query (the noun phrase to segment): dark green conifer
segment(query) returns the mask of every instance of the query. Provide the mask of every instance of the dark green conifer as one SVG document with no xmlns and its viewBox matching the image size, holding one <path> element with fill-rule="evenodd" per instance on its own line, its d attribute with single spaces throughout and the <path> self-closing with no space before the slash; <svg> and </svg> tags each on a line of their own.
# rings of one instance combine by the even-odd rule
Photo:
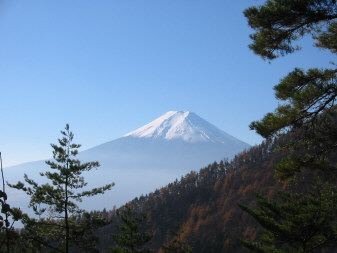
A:
<svg viewBox="0 0 337 253">
<path fill-rule="evenodd" d="M 18 221 L 22 216 L 22 212 L 17 208 L 12 208 L 7 202 L 7 196 L 5 188 L 5 180 L 2 165 L 2 156 L 0 151 L 0 164 L 2 183 L 2 190 L 0 190 L 0 251 L 8 253 L 10 252 L 14 252 L 14 245 L 18 239 L 19 235 L 13 228 L 14 222 Z"/>
<path fill-rule="evenodd" d="M 28 186 L 21 182 L 10 186 L 17 189 L 22 190 L 31 197 L 29 206 L 32 207 L 39 219 L 31 219 L 27 217 L 24 221 L 31 240 L 36 242 L 40 245 L 47 246 L 58 252 L 64 252 L 68 253 L 71 246 L 74 246 L 79 239 L 78 237 L 82 237 L 86 234 L 76 233 L 79 227 L 76 221 L 76 216 L 84 212 L 78 207 L 77 203 L 82 201 L 82 197 L 90 197 L 99 194 L 103 194 L 106 190 L 110 190 L 114 183 L 108 184 L 101 187 L 83 191 L 80 190 L 87 185 L 81 173 L 99 167 L 98 161 L 83 163 L 79 160 L 75 158 L 78 153 L 78 148 L 82 145 L 73 143 L 74 136 L 67 123 L 64 131 L 61 131 L 62 138 L 58 139 L 59 145 L 51 144 L 53 151 L 53 160 L 46 162 L 52 170 L 44 173 L 39 174 L 49 180 L 49 183 L 39 184 L 32 180 L 25 174 L 24 178 Z"/>
<path fill-rule="evenodd" d="M 165 245 L 162 246 L 162 249 L 164 253 L 191 253 L 192 251 L 192 247 L 189 246 L 187 241 L 183 239 L 182 238 L 183 231 L 181 227 L 179 225 L 177 228 L 177 231 L 171 231 L 171 233 L 173 237 L 169 243 Z"/>
<path fill-rule="evenodd" d="M 129 205 L 126 205 L 122 211 L 117 210 L 117 216 L 119 216 L 121 220 L 121 224 L 116 225 L 121 232 L 118 234 L 112 234 L 112 237 L 116 245 L 109 248 L 112 253 L 150 253 L 154 250 L 144 248 L 144 244 L 148 243 L 152 238 L 153 234 L 145 232 L 141 232 L 141 227 L 142 223 L 146 220 L 146 213 L 139 213 Z"/>
<path fill-rule="evenodd" d="M 279 192 L 279 196 L 280 200 L 269 200 L 259 194 L 257 204 L 259 209 L 255 210 L 243 205 L 238 205 L 244 210 L 248 212 L 263 228 L 263 233 L 259 242 L 254 242 L 241 240 L 243 245 L 252 252 L 311 252 L 318 251 L 332 243 L 336 243 L 337 237 L 337 228 L 335 220 L 337 216 L 337 194 L 330 194 L 337 191 L 337 187 L 327 184 L 315 183 L 310 191 L 305 194 L 290 192 Z"/>
<path fill-rule="evenodd" d="M 268 113 L 262 120 L 252 122 L 250 127 L 265 138 L 272 138 L 291 131 L 294 141 L 288 145 L 283 147 L 285 151 L 293 153 L 287 157 L 276 167 L 277 176 L 283 180 L 295 177 L 301 170 L 309 168 L 326 172 L 331 169 L 332 164 L 327 161 L 326 157 L 337 150 L 336 102 L 337 94 L 337 70 L 334 63 L 331 68 L 327 69 L 312 68 L 307 70 L 296 68 L 285 77 L 274 87 L 276 98 L 282 102 L 273 113 Z M 271 60 L 290 53 L 301 47 L 292 44 L 307 34 L 314 38 L 316 47 L 330 50 L 332 56 L 336 56 L 337 50 L 337 5 L 335 0 L 313 0 L 309 1 L 293 0 L 268 0 L 263 6 L 247 8 L 244 13 L 248 20 L 249 24 L 256 32 L 250 36 L 254 42 L 249 46 L 257 54 L 266 59 Z"/>
<path fill-rule="evenodd" d="M 336 54 L 336 21 L 337 17 L 336 0 L 268 0 L 261 6 L 254 6 L 247 9 L 244 12 L 249 24 L 256 32 L 250 36 L 253 42 L 249 47 L 257 54 L 265 59 L 272 60 L 280 56 L 286 55 L 300 49 L 300 45 L 293 45 L 293 43 L 308 34 L 313 36 L 317 41 L 316 46 L 327 49 Z"/>
<path fill-rule="evenodd" d="M 304 70 L 297 68 L 283 78 L 279 84 L 275 86 L 276 98 L 282 102 L 273 113 L 268 113 L 262 120 L 251 123 L 250 127 L 265 138 L 270 139 L 287 135 L 290 142 L 283 144 L 278 150 L 286 155 L 275 167 L 275 174 L 278 179 L 297 184 L 297 187 L 291 187 L 285 192 L 279 193 L 279 199 L 270 200 L 262 196 L 258 196 L 258 209 L 254 210 L 246 206 L 240 205 L 242 209 L 248 212 L 262 227 L 264 231 L 259 241 L 255 242 L 241 240 L 244 246 L 252 252 L 311 252 L 323 250 L 337 244 L 336 179 L 335 174 L 337 167 L 334 159 L 337 148 L 337 111 L 336 107 L 337 89 L 337 70 L 332 63 L 332 68 L 326 69 L 315 68 Z M 256 32 L 251 35 L 253 42 L 249 47 L 264 59 L 272 60 L 300 49 L 299 45 L 293 45 L 294 42 L 306 35 L 311 35 L 315 41 L 315 46 L 324 49 L 328 49 L 335 57 L 337 52 L 337 5 L 335 0 L 312 0 L 308 1 L 294 0 L 267 0 L 263 6 L 248 8 L 244 13 L 248 20 L 249 24 Z"/>
<path fill-rule="evenodd" d="M 252 122 L 249 127 L 265 138 L 272 138 L 292 131 L 293 142 L 285 146 L 284 150 L 292 153 L 276 168 L 277 176 L 284 181 L 294 176 L 303 169 L 308 167 L 326 172 L 332 169 L 331 164 L 325 158 L 337 150 L 337 127 L 336 120 L 337 112 L 336 108 L 337 88 L 337 69 L 320 69 L 314 68 L 306 71 L 296 68 L 284 78 L 274 87 L 277 100 L 282 101 L 275 111 L 267 114 L 262 120 Z M 282 55 L 293 52 L 295 48 L 292 43 L 306 34 L 311 34 L 316 41 L 315 46 L 324 49 L 329 49 L 336 57 L 337 49 L 337 5 L 335 0 L 315 0 L 311 1 L 289 0 L 268 0 L 265 4 L 259 7 L 252 7 L 246 10 L 245 14 L 251 27 L 257 31 L 252 35 L 253 43 L 249 46 L 259 55 L 270 60 Z"/>
</svg>

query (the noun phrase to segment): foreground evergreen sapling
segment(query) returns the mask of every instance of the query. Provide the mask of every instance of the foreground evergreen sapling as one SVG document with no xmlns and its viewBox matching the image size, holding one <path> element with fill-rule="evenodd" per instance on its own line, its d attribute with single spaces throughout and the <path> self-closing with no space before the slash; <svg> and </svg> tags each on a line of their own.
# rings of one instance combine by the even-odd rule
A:
<svg viewBox="0 0 337 253">
<path fill-rule="evenodd" d="M 177 226 L 177 231 L 171 231 L 171 233 L 173 237 L 168 243 L 162 246 L 162 251 L 160 252 L 167 253 L 191 253 L 192 251 L 192 247 L 189 246 L 187 241 L 181 238 L 184 231 L 182 230 L 181 226 Z"/>
<path fill-rule="evenodd" d="M 116 226 L 121 232 L 117 234 L 112 234 L 112 238 L 116 245 L 111 247 L 110 248 L 110 252 L 115 253 L 150 253 L 154 251 L 150 249 L 144 248 L 144 245 L 149 242 L 153 238 L 153 234 L 141 231 L 142 224 L 146 219 L 146 213 L 139 213 L 129 205 L 126 205 L 122 211 L 117 210 L 117 216 L 121 218 L 121 223 Z"/>
<path fill-rule="evenodd" d="M 88 233 L 78 233 L 83 225 L 76 222 L 76 216 L 85 213 L 78 206 L 78 202 L 81 202 L 83 197 L 91 197 L 98 194 L 102 194 L 113 187 L 114 183 L 107 184 L 107 185 L 89 190 L 81 190 L 88 185 L 81 173 L 99 167 L 99 163 L 96 161 L 82 163 L 81 161 L 75 158 L 81 145 L 73 143 L 74 134 L 70 131 L 68 123 L 63 131 L 61 131 L 62 138 L 58 140 L 58 145 L 52 144 L 54 160 L 45 162 L 51 169 L 51 171 L 39 174 L 50 182 L 43 184 L 39 184 L 24 174 L 25 181 L 28 186 L 21 182 L 9 186 L 23 191 L 30 196 L 30 200 L 29 207 L 33 208 L 34 212 L 40 218 L 31 218 L 27 217 L 23 220 L 25 227 L 27 238 L 41 246 L 50 248 L 57 252 L 69 252 L 70 247 L 78 247 L 83 238 L 88 238 Z M 89 221 L 97 222 L 97 219 L 86 219 L 85 223 Z M 94 227 L 97 225 L 89 225 Z"/>
</svg>

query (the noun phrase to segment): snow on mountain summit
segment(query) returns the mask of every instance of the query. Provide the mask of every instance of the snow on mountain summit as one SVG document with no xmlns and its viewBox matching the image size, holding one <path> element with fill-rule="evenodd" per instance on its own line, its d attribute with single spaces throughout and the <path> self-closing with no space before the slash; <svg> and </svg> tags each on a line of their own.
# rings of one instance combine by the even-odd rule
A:
<svg viewBox="0 0 337 253">
<path fill-rule="evenodd" d="M 251 146 L 241 141 L 224 132 L 193 113 L 188 111 L 170 111 L 146 125 L 122 137 L 99 145 L 87 150 L 80 152 L 78 156 L 80 160 L 87 161 L 98 160 L 102 166 L 99 171 L 92 171 L 87 173 L 89 185 L 95 187 L 111 182 L 116 182 L 114 190 L 106 193 L 97 200 L 86 199 L 81 207 L 90 211 L 93 207 L 101 209 L 109 208 L 112 198 L 115 205 L 121 205 L 141 194 L 146 194 L 171 182 L 192 170 L 197 170 L 213 162 L 226 158 L 230 160 L 238 153 Z M 13 167 L 6 172 L 6 180 L 17 183 L 29 167 L 29 176 L 40 184 L 39 172 L 47 169 L 43 160 Z M 15 206 L 27 206 L 29 201 L 13 190 L 9 196 Z"/>
<path fill-rule="evenodd" d="M 146 125 L 136 130 L 123 136 L 125 137 L 129 136 L 133 137 L 146 138 L 160 139 L 171 140 L 182 140 L 188 142 L 203 142 L 224 143 L 231 141 L 240 142 L 239 140 L 233 137 L 219 129 L 213 125 L 204 120 L 194 113 L 189 111 L 169 111 L 163 115 Z"/>
</svg>

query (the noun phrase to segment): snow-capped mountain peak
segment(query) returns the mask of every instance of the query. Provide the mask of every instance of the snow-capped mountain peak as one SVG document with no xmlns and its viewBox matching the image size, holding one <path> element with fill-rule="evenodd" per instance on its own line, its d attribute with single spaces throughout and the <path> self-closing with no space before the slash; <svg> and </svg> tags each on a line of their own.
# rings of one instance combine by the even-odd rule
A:
<svg viewBox="0 0 337 253">
<path fill-rule="evenodd" d="M 79 159 L 85 161 L 99 161 L 102 166 L 97 173 L 96 170 L 89 172 L 88 177 L 89 185 L 98 186 L 115 181 L 116 185 L 113 191 L 108 192 L 98 200 L 85 200 L 82 207 L 90 210 L 93 206 L 100 209 L 108 208 L 112 198 L 118 206 L 142 194 L 146 194 L 171 182 L 192 170 L 197 170 L 210 163 L 225 158 L 231 159 L 235 154 L 249 147 L 249 145 L 227 134 L 190 111 L 170 111 L 146 125 L 120 138 L 99 145 L 79 153 Z M 46 169 L 44 161 L 40 161 L 27 164 L 19 165 L 6 171 L 6 179 L 13 183 L 18 181 L 23 174 L 29 172 L 30 177 L 38 182 L 40 181 L 39 172 Z M 29 199 L 24 199 L 19 192 L 12 192 L 9 196 L 15 206 L 28 206 Z"/>
<path fill-rule="evenodd" d="M 169 140 L 182 140 L 188 142 L 206 142 L 225 143 L 230 140 L 238 141 L 237 139 L 227 134 L 198 116 L 192 112 L 188 111 L 169 111 L 163 115 L 146 125 L 134 131 L 124 135 L 124 137 L 131 136 L 131 137 L 146 138 L 160 139 Z"/>
</svg>

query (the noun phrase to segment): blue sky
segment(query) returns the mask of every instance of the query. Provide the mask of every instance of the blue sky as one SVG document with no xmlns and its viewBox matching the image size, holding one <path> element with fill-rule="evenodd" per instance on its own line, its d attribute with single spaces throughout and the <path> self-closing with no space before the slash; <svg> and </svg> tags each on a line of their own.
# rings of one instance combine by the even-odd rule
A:
<svg viewBox="0 0 337 253">
<path fill-rule="evenodd" d="M 136 1 L 112 1 L 60 0 L 56 1 L 34 0 L 27 1 L 5 0 L 0 2 L 0 110 L 1 114 L 0 135 L 0 148 L 5 166 L 51 157 L 50 143 L 55 143 L 67 122 L 75 134 L 75 141 L 82 144 L 84 149 L 115 139 L 153 120 L 170 110 L 190 110 L 230 134 L 252 145 L 259 143 L 263 140 L 248 128 L 249 122 L 260 119 L 277 106 L 272 88 L 279 80 L 296 66 L 304 68 L 326 66 L 331 59 L 329 53 L 312 48 L 312 40 L 302 40 L 303 50 L 292 55 L 275 60 L 271 64 L 263 60 L 248 49 L 250 29 L 242 13 L 245 8 L 264 2 L 251 0 L 229 1 L 204 0 Z"/>
</svg>

